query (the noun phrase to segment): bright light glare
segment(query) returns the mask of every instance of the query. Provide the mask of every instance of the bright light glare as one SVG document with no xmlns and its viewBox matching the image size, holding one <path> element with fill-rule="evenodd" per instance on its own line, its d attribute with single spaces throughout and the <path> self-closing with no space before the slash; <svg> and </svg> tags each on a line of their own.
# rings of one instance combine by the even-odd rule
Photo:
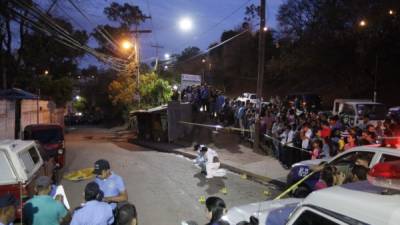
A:
<svg viewBox="0 0 400 225">
<path fill-rule="evenodd" d="M 192 29 L 193 24 L 191 19 L 189 18 L 182 18 L 179 22 L 179 26 L 182 31 L 188 31 Z"/>
<path fill-rule="evenodd" d="M 268 29 L 269 28 L 265 27 L 263 28 L 264 32 L 268 31 Z"/>
<path fill-rule="evenodd" d="M 168 66 L 166 64 L 164 67 L 164 70 L 168 70 Z"/>
<path fill-rule="evenodd" d="M 164 53 L 164 57 L 166 60 L 170 59 L 170 54 L 166 53 L 165 55 Z"/>
<path fill-rule="evenodd" d="M 365 24 L 367 24 L 365 20 L 361 20 L 359 24 L 359 25 L 363 27 L 367 25 Z"/>
<path fill-rule="evenodd" d="M 78 94 L 75 98 L 78 102 L 81 98 Z"/>
<path fill-rule="evenodd" d="M 178 87 L 177 85 L 174 85 L 173 88 L 175 91 L 179 88 Z"/>
<path fill-rule="evenodd" d="M 126 40 L 121 43 L 121 47 L 126 50 L 129 49 L 131 49 L 133 46 L 131 42 Z"/>
<path fill-rule="evenodd" d="M 47 70 L 45 70 L 44 74 L 47 75 L 49 74 L 49 71 Z"/>
<path fill-rule="evenodd" d="M 393 10 L 389 10 L 388 14 L 389 12 L 389 15 L 393 15 L 394 13 L 394 11 Z"/>
</svg>

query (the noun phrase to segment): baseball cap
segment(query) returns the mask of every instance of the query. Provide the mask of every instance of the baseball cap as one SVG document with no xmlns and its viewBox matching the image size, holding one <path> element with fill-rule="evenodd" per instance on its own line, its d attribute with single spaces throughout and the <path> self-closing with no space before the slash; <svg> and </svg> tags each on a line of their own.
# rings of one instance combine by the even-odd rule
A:
<svg viewBox="0 0 400 225">
<path fill-rule="evenodd" d="M 16 206 L 18 205 L 18 201 L 17 200 L 14 196 L 9 193 L 7 193 L 1 196 L 0 197 L 0 208 L 2 208 L 10 206 Z"/>
<path fill-rule="evenodd" d="M 108 161 L 104 159 L 99 159 L 101 160 L 97 160 L 94 165 L 94 169 L 93 173 L 99 175 L 100 175 L 103 170 L 107 170 L 110 169 L 110 165 Z"/>
<path fill-rule="evenodd" d="M 51 185 L 52 182 L 50 178 L 46 176 L 41 176 L 37 178 L 35 182 L 35 186 L 39 188 L 45 188 Z"/>
</svg>

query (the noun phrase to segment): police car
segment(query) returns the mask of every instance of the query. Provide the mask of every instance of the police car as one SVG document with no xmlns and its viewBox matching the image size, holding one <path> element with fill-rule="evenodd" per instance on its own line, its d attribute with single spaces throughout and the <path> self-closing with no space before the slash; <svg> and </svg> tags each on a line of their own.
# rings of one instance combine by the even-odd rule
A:
<svg viewBox="0 0 400 225">
<path fill-rule="evenodd" d="M 223 218 L 231 224 L 236 224 L 242 221 L 248 221 L 250 216 L 254 216 L 260 219 L 260 224 L 273 225 L 338 225 L 395 225 L 399 224 L 400 218 L 400 161 L 380 163 L 371 169 L 368 175 L 368 181 L 364 181 L 332 187 L 313 192 L 303 200 L 292 198 L 281 200 L 274 200 L 230 208 Z"/>
<path fill-rule="evenodd" d="M 306 176 L 310 173 L 312 168 L 326 161 L 329 165 L 335 166 L 338 170 L 346 175 L 348 175 L 356 161 L 361 158 L 366 160 L 370 169 L 371 168 L 378 163 L 382 162 L 395 161 L 400 160 L 400 149 L 394 148 L 372 146 L 361 146 L 353 148 L 342 153 L 328 160 L 324 159 L 310 160 L 302 161 L 293 165 L 287 177 L 287 184 L 289 187 Z M 305 197 L 313 190 L 316 183 L 319 179 L 319 173 L 316 173 L 307 179 L 294 191 L 293 195 L 296 197 Z"/>
</svg>

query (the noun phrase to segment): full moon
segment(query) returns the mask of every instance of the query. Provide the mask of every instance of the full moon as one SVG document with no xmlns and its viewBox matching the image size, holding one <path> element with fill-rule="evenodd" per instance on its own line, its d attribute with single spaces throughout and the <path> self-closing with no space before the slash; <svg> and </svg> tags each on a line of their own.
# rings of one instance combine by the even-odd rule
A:
<svg viewBox="0 0 400 225">
<path fill-rule="evenodd" d="M 183 18 L 179 21 L 179 25 L 180 29 L 184 31 L 188 31 L 192 29 L 193 24 L 191 19 L 189 18 Z"/>
</svg>

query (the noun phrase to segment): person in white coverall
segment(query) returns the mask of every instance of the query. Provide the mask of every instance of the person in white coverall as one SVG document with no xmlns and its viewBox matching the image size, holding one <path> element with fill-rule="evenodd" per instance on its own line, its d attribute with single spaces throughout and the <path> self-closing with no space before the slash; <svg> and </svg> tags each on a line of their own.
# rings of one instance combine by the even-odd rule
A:
<svg viewBox="0 0 400 225">
<path fill-rule="evenodd" d="M 206 161 L 205 165 L 206 169 L 206 178 L 212 178 L 215 176 L 219 176 L 218 173 L 220 167 L 220 163 L 219 158 L 217 152 L 210 148 L 203 146 L 200 152 L 203 152 L 205 156 Z"/>
</svg>

